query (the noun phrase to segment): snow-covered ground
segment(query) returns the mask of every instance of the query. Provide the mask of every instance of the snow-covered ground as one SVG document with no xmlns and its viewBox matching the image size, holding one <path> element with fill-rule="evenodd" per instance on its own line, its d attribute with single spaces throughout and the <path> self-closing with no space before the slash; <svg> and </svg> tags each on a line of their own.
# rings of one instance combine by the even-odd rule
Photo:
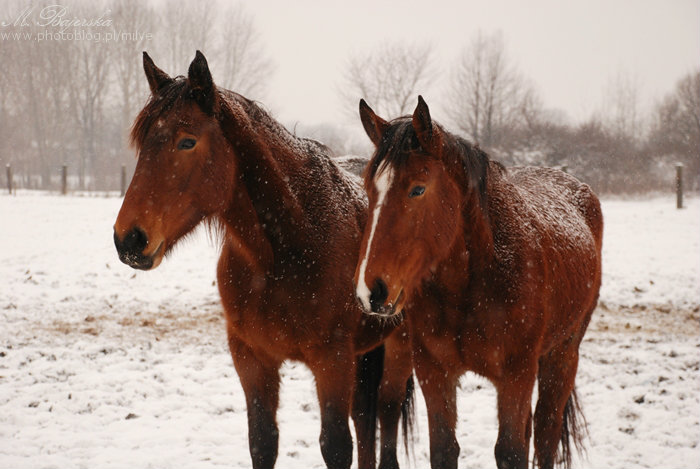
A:
<svg viewBox="0 0 700 469">
<path fill-rule="evenodd" d="M 118 261 L 112 242 L 112 226 L 121 202 L 120 198 L 68 197 L 26 193 L 16 196 L 0 195 L 0 456 L 0 467 L 91 467 L 250 467 L 244 397 L 228 354 L 215 280 L 216 248 L 203 231 L 196 233 L 154 272 L 135 272 Z M 698 468 L 700 460 L 700 200 L 691 197 L 685 210 L 675 210 L 672 196 L 640 200 L 605 200 L 604 280 L 600 303 L 583 344 L 577 384 L 590 429 L 587 457 L 575 460 L 575 467 L 639 468 L 643 467 Z M 280 468 L 324 467 L 318 445 L 319 415 L 311 375 L 303 366 L 291 363 L 284 368 L 280 411 Z M 494 467 L 493 448 L 496 437 L 495 392 L 484 378 L 466 375 L 459 394 L 460 467 Z M 427 417 L 419 394 L 416 454 L 404 461 L 404 467 L 428 467 Z"/>
</svg>

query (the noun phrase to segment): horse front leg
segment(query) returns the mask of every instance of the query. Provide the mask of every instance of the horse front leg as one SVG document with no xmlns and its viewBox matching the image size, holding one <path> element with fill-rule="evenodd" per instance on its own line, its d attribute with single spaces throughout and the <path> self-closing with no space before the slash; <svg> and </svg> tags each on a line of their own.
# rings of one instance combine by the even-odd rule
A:
<svg viewBox="0 0 700 469">
<path fill-rule="evenodd" d="M 253 468 L 257 469 L 270 468 L 274 467 L 277 458 L 279 434 L 276 416 L 279 400 L 279 392 L 280 382 L 279 371 L 280 363 L 265 357 L 256 356 L 252 349 L 229 334 L 229 344 L 234 364 L 238 374 L 246 399 L 247 407 L 249 447 Z"/>
<path fill-rule="evenodd" d="M 430 446 L 430 452 L 431 468 L 436 469 L 441 468 L 456 469 L 460 450 L 455 433 L 457 416 L 456 407 L 456 392 L 459 376 L 454 374 L 449 370 L 439 365 L 437 361 L 427 353 L 419 349 L 414 352 L 414 359 L 415 371 L 424 396 L 428 415 Z"/>
<path fill-rule="evenodd" d="M 322 356 L 308 364 L 315 378 L 321 414 L 321 432 L 319 440 L 322 454 L 328 468 L 337 469 L 348 469 L 352 462 L 353 448 L 352 439 L 348 422 L 354 386 L 355 372 L 355 356 L 350 352 L 329 351 L 325 350 Z"/>
</svg>

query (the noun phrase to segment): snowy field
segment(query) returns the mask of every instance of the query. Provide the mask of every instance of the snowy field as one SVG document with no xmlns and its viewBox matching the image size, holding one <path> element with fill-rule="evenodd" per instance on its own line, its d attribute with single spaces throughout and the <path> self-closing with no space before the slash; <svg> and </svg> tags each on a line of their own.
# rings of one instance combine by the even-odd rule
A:
<svg viewBox="0 0 700 469">
<path fill-rule="evenodd" d="M 250 467 L 244 397 L 228 352 L 215 282 L 216 247 L 199 231 L 154 272 L 137 272 L 119 263 L 112 242 L 112 226 L 121 202 L 120 198 L 74 197 L 26 193 L 0 197 L 0 468 Z M 700 200 L 691 197 L 685 210 L 675 210 L 675 200 L 670 196 L 640 200 L 606 200 L 603 204 L 605 220 L 604 277 L 600 303 L 583 344 L 577 382 L 590 433 L 586 457 L 575 460 L 575 467 L 608 468 L 700 468 Z M 279 414 L 280 430 L 279 469 L 324 467 L 318 444 L 319 414 L 311 374 L 300 364 L 285 365 Z M 477 376 L 466 375 L 459 392 L 460 467 L 495 467 L 493 452 L 496 436 L 495 394 L 491 385 Z M 403 467 L 429 467 L 426 409 L 418 396 L 418 439 L 413 456 L 403 460 Z"/>
</svg>

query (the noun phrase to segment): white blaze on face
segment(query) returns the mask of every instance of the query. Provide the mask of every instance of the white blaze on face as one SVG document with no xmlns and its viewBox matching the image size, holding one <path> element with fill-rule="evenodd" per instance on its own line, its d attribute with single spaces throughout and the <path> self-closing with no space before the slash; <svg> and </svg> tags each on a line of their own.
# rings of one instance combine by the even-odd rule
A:
<svg viewBox="0 0 700 469">
<path fill-rule="evenodd" d="M 371 228 L 370 233 L 360 267 L 358 282 L 356 293 L 366 310 L 370 311 L 370 290 L 366 283 L 365 274 L 375 232 L 385 197 L 389 190 L 393 181 L 394 176 L 393 171 L 390 167 L 384 167 L 379 173 L 375 175 L 374 182 L 377 193 L 377 201 L 373 213 Z"/>
</svg>

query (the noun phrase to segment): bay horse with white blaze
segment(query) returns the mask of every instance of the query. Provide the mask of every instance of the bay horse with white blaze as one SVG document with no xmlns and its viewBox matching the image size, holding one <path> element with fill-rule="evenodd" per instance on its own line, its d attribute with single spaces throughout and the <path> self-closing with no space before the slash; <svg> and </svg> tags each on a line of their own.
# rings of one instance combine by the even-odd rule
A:
<svg viewBox="0 0 700 469">
<path fill-rule="evenodd" d="M 468 370 L 484 376 L 496 386 L 499 428 L 494 454 L 498 468 L 527 468 L 533 420 L 531 403 L 534 384 L 538 382 L 538 397 L 534 418 L 535 460 L 542 469 L 571 463 L 570 438 L 580 450 L 583 427 L 574 385 L 578 362 L 578 350 L 597 301 L 601 279 L 602 215 L 598 199 L 587 185 L 558 170 L 532 167 L 506 169 L 489 158 L 486 153 L 433 122 L 427 104 L 420 96 L 414 115 L 387 122 L 375 114 L 363 100 L 359 109 L 365 130 L 377 148 L 365 172 L 365 187 L 369 196 L 370 214 L 354 279 L 359 300 L 371 313 L 388 316 L 404 311 L 412 339 L 415 371 L 425 398 L 429 421 L 431 464 L 433 468 L 457 468 L 459 445 L 455 438 L 456 412 L 456 389 L 460 376 Z"/>
<path fill-rule="evenodd" d="M 376 417 L 378 413 L 382 429 L 382 460 L 395 461 L 397 424 L 402 410 L 410 403 L 411 377 L 410 348 L 404 326 L 367 318 L 355 299 L 352 277 L 366 216 L 366 199 L 359 182 L 334 164 L 325 145 L 292 135 L 255 103 L 235 93 L 215 86 L 205 57 L 198 51 L 186 77 L 172 78 L 158 68 L 144 51 L 143 64 L 152 95 L 134 123 L 131 139 L 139 154 L 136 169 L 114 227 L 114 241 L 121 260 L 133 268 L 147 270 L 157 267 L 176 242 L 205 220 L 221 235 L 222 245 L 217 272 L 218 286 L 225 312 L 229 347 L 246 397 L 250 454 L 254 468 L 273 468 L 278 454 L 278 428 L 276 418 L 280 386 L 279 368 L 287 358 L 305 363 L 314 374 L 321 413 L 320 448 L 327 467 L 349 468 L 352 461 L 352 441 L 347 419 L 352 413 L 358 442 L 358 468 L 374 468 Z M 382 366 L 386 362 L 388 372 L 382 376 Z"/>
</svg>

